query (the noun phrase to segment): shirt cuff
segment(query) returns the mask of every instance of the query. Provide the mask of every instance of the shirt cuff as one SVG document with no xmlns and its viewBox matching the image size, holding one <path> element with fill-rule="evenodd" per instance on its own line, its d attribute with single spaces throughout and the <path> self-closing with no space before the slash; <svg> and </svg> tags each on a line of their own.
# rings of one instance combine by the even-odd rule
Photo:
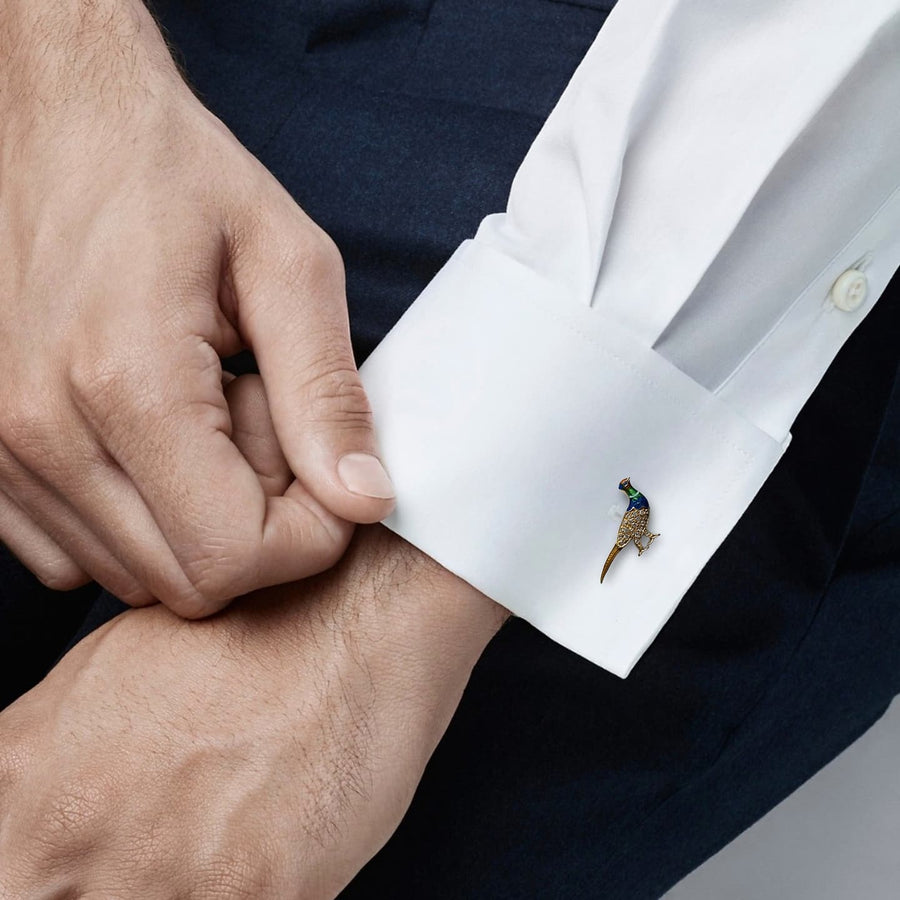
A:
<svg viewBox="0 0 900 900">
<path fill-rule="evenodd" d="M 487 244 L 466 240 L 360 369 L 379 430 L 383 458 L 397 489 L 397 511 L 384 523 L 454 573 L 555 640 L 620 677 L 626 677 L 775 466 L 788 444 L 774 439 L 600 311 L 571 302 L 564 289 Z M 613 545 L 628 499 L 616 487 L 626 475 L 651 504 L 649 529 L 661 535 L 640 559 L 633 544 L 624 548 L 600 584 L 601 569 Z"/>
</svg>

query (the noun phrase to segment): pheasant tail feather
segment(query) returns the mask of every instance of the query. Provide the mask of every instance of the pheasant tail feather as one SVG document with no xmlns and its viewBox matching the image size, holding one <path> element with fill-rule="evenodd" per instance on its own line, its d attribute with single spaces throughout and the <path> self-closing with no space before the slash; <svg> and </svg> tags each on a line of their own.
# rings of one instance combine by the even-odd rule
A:
<svg viewBox="0 0 900 900">
<path fill-rule="evenodd" d="M 621 550 L 623 548 L 616 543 L 609 554 L 603 567 L 600 579 L 601 584 L 612 562 Z"/>
</svg>

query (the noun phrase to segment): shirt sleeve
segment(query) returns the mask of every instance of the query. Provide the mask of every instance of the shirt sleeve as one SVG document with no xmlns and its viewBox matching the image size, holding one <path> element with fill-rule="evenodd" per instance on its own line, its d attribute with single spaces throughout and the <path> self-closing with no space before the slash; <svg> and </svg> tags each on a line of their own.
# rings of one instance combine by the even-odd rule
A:
<svg viewBox="0 0 900 900">
<path fill-rule="evenodd" d="M 625 678 L 771 472 L 789 443 L 791 424 L 840 348 L 881 295 L 900 261 L 900 0 L 823 4 L 817 0 L 619 0 L 522 163 L 505 212 L 485 217 L 474 238 L 463 243 L 361 369 L 399 501 L 388 526 L 489 596 L 570 649 Z M 601 584 L 599 579 L 628 500 L 616 487 L 626 475 L 651 504 L 649 528 L 660 535 L 645 556 L 626 546 Z"/>
</svg>

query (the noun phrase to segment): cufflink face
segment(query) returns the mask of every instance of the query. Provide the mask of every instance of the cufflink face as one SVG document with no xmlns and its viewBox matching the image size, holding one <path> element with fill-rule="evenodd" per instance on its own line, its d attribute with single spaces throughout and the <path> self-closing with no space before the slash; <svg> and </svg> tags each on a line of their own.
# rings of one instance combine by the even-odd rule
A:
<svg viewBox="0 0 900 900">
<path fill-rule="evenodd" d="M 629 504 L 620 523 L 615 543 L 603 567 L 600 580 L 601 584 L 613 561 L 620 551 L 633 542 L 637 548 L 639 557 L 650 547 L 654 539 L 661 535 L 649 531 L 648 525 L 650 513 L 650 506 L 645 496 L 630 484 L 630 476 L 625 476 L 617 487 L 629 496 Z"/>
</svg>

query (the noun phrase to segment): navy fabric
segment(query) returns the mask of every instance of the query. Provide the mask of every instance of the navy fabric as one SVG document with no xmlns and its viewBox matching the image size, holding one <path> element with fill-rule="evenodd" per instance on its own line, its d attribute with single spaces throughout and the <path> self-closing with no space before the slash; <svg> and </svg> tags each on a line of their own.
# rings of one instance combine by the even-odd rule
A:
<svg viewBox="0 0 900 900">
<path fill-rule="evenodd" d="M 4 545 L 0 542 L 0 711 L 41 679 L 70 642 L 96 601 L 99 590 L 96 585 L 88 585 L 76 591 L 64 593 L 55 592 L 45 587 L 15 559 Z"/>
<path fill-rule="evenodd" d="M 487 651 L 396 835 L 344 892 L 345 900 L 511 900 L 521 898 L 655 898 L 779 801 L 870 726 L 900 689 L 900 394 L 889 400 L 897 371 L 900 279 L 895 278 L 878 305 L 848 342 L 798 419 L 788 454 L 625 682 L 560 648 L 520 620 L 507 625 Z M 470 237 L 482 216 L 501 209 L 521 158 L 600 27 L 611 4 L 546 0 L 256 0 L 157 2 L 157 10 L 196 90 L 336 240 L 345 257 L 354 342 L 361 361 L 463 238 Z M 117 601 L 103 594 L 84 623 L 83 634 L 122 609 Z M 5 604 L 28 603 L 9 589 Z M 43 633 L 17 636 L 40 644 Z"/>
</svg>

